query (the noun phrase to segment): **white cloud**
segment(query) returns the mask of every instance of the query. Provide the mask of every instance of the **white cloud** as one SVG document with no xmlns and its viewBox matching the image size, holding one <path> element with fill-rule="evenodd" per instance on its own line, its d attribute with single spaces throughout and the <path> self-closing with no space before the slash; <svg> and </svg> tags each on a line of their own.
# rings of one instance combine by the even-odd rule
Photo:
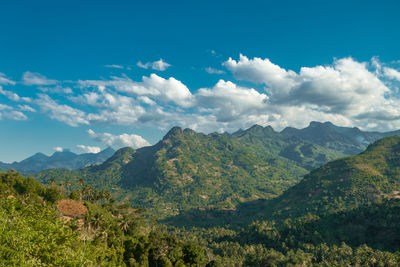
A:
<svg viewBox="0 0 400 267">
<path fill-rule="evenodd" d="M 223 66 L 227 67 L 234 75 L 237 79 L 242 80 L 253 82 L 259 84 L 263 83 L 269 86 L 274 90 L 281 93 L 289 90 L 296 85 L 295 79 L 298 75 L 292 71 L 287 71 L 279 66 L 274 64 L 268 59 L 255 58 L 251 60 L 241 54 L 238 62 L 230 58 L 225 62 L 224 61 Z"/>
<path fill-rule="evenodd" d="M 53 147 L 53 150 L 57 152 L 63 152 L 64 149 L 61 147 Z"/>
<path fill-rule="evenodd" d="M 101 150 L 101 148 L 96 146 L 90 146 L 80 145 L 75 146 L 80 149 L 86 153 L 95 153 L 95 154 L 100 152 Z"/>
<path fill-rule="evenodd" d="M 208 89 L 204 88 L 200 89 L 196 95 L 198 106 L 207 107 L 212 107 L 218 121 L 225 122 L 240 120 L 243 116 L 246 117 L 250 114 L 256 114 L 266 109 L 268 97 L 266 94 L 261 94 L 252 88 L 240 87 L 230 81 L 226 82 L 224 80 L 220 80 L 212 89 Z"/>
<path fill-rule="evenodd" d="M 205 71 L 210 74 L 224 74 L 225 72 L 225 71 L 217 69 L 211 67 L 207 67 L 206 69 L 205 67 Z"/>
<path fill-rule="evenodd" d="M 384 75 L 389 78 L 392 79 L 399 81 L 400 81 L 400 71 L 397 70 L 392 68 L 386 67 L 384 67 Z"/>
<path fill-rule="evenodd" d="M 5 96 L 9 99 L 16 102 L 21 102 L 19 101 L 26 102 L 31 102 L 31 98 L 27 97 L 21 97 L 17 94 L 11 91 L 5 90 L 4 91 L 0 85 L 0 94 Z"/>
<path fill-rule="evenodd" d="M 57 85 L 53 87 L 49 87 L 39 86 L 38 88 L 39 90 L 45 93 L 60 94 L 72 94 L 73 92 L 71 88 L 69 87 L 63 87 L 59 85 Z"/>
<path fill-rule="evenodd" d="M 265 89 L 269 96 L 267 113 L 280 117 L 280 122 L 294 123 L 290 116 L 294 116 L 297 121 L 306 121 L 312 117 L 320 121 L 329 119 L 359 126 L 364 125 L 382 125 L 377 122 L 371 123 L 381 117 L 382 109 L 392 109 L 398 112 L 399 102 L 393 95 L 395 91 L 390 89 L 378 76 L 382 65 L 377 58 L 373 58 L 371 64 L 364 62 L 358 62 L 351 58 L 336 59 L 331 66 L 302 67 L 298 73 L 291 70 L 286 70 L 266 59 L 255 58 L 251 60 L 241 54 L 238 62 L 230 58 L 224 64 L 234 75 L 237 79 L 265 85 Z M 396 79 L 397 72 L 392 69 L 384 68 L 385 75 Z M 374 67 L 376 71 L 369 71 L 368 66 Z M 393 124 L 382 128 L 383 129 L 393 128 Z M 400 127 L 400 121 L 397 121 L 396 127 Z M 293 112 L 294 109 L 301 113 Z M 371 121 L 367 122 L 367 116 Z M 393 119 L 398 118 L 394 115 Z"/>
<path fill-rule="evenodd" d="M 121 65 L 112 64 L 110 65 L 106 65 L 103 67 L 110 68 L 122 69 L 125 68 Z"/>
<path fill-rule="evenodd" d="M 5 85 L 14 85 L 16 84 L 15 81 L 13 81 L 7 78 L 7 77 L 4 73 L 0 73 L 0 84 Z"/>
<path fill-rule="evenodd" d="M 99 81 L 93 80 L 79 81 L 79 84 L 83 87 L 90 87 L 97 86 L 101 92 L 107 87 L 113 88 L 117 91 L 127 93 L 133 96 L 148 96 L 163 102 L 171 102 L 183 107 L 189 107 L 193 105 L 193 97 L 189 89 L 180 81 L 172 77 L 165 79 L 155 74 L 151 74 L 149 77 L 143 76 L 142 82 L 136 82 L 128 77 L 112 77 L 112 80 Z"/>
<path fill-rule="evenodd" d="M 154 96 L 162 101 L 166 101 L 173 102 L 183 107 L 189 107 L 193 105 L 193 98 L 191 93 L 189 89 L 180 81 L 172 77 L 165 79 L 155 74 L 151 74 L 150 77 L 143 77 L 143 82 L 138 86 L 151 92 L 154 92 Z"/>
<path fill-rule="evenodd" d="M 75 127 L 81 124 L 90 124 L 86 117 L 86 115 L 83 111 L 76 109 L 64 104 L 59 104 L 48 96 L 49 95 L 39 94 L 39 98 L 34 101 L 40 108 L 44 112 L 49 115 L 50 118 L 63 122 L 71 126 Z"/>
<path fill-rule="evenodd" d="M 132 134 L 126 134 L 126 133 L 119 135 L 113 135 L 109 133 L 95 133 L 93 130 L 89 129 L 88 132 L 89 136 L 94 140 L 102 143 L 108 146 L 118 148 L 130 146 L 128 147 L 139 148 L 150 145 L 144 138 L 138 135 Z"/>
<path fill-rule="evenodd" d="M 318 66 L 301 67 L 297 72 L 272 63 L 269 59 L 249 58 L 241 54 L 239 60 L 229 59 L 222 64 L 240 81 L 227 81 L 221 80 L 209 88 L 189 89 L 183 82 L 172 77 L 165 78 L 152 74 L 136 81 L 125 75 L 108 79 L 96 80 L 71 81 L 67 85 L 76 84 L 73 90 L 64 86 L 67 82 L 58 82 L 36 73 L 25 72 L 24 77 L 25 84 L 36 85 L 42 92 L 58 94 L 53 97 L 40 93 L 36 99 L 19 96 L 16 92 L 4 90 L 0 85 L 0 96 L 4 96 L 18 104 L 0 104 L 0 118 L 21 119 L 28 119 L 23 112 L 33 112 L 40 110 L 51 118 L 74 126 L 93 124 L 144 125 L 166 130 L 172 126 L 177 125 L 205 132 L 220 131 L 232 131 L 255 124 L 270 125 L 279 130 L 286 126 L 304 127 L 311 121 L 331 121 L 336 124 L 383 131 L 400 128 L 400 101 L 399 92 L 400 71 L 382 62 L 376 57 L 369 62 L 360 62 L 352 58 L 335 59 L 331 64 Z M 129 139 L 129 135 L 95 134 L 101 142 L 122 146 L 130 144 L 139 147 L 137 137 Z M 160 70 L 166 68 L 164 60 L 154 62 L 140 63 L 141 67 Z M 16 84 L 0 73 L 0 83 L 11 85 Z M 205 69 L 208 73 L 222 74 L 221 70 L 210 68 Z M 119 69 L 118 65 L 108 65 Z"/>
<path fill-rule="evenodd" d="M 10 91 L 5 90 L 4 91 L 0 85 L 0 94 L 5 96 L 11 100 L 15 101 L 19 101 L 20 99 L 20 97 L 16 94 Z"/>
<path fill-rule="evenodd" d="M 161 59 L 157 61 L 144 63 L 144 65 L 140 60 L 137 64 L 138 67 L 146 69 L 150 68 L 154 70 L 163 71 L 165 71 L 168 67 L 172 66 L 170 64 L 164 61 L 162 60 L 164 59 Z"/>
<path fill-rule="evenodd" d="M 24 84 L 29 86 L 34 85 L 52 85 L 58 83 L 58 81 L 56 80 L 52 80 L 47 78 L 41 74 L 39 73 L 35 73 L 28 71 L 23 74 L 23 82 Z"/>
<path fill-rule="evenodd" d="M 130 97 L 126 96 L 120 95 L 114 92 L 108 92 L 106 90 L 99 92 L 89 92 L 79 96 L 75 97 L 69 97 L 73 101 L 84 105 L 88 105 L 92 106 L 96 108 L 97 112 L 88 113 L 87 117 L 88 121 L 92 122 L 96 122 L 118 124 L 126 125 L 136 123 L 140 117 L 146 113 L 146 110 L 134 99 Z"/>
<path fill-rule="evenodd" d="M 27 116 L 23 113 L 19 111 L 14 110 L 14 108 L 8 105 L 2 104 L 0 104 L 0 120 L 4 118 L 6 118 L 12 120 L 18 120 L 22 121 L 23 120 L 27 120 Z"/>
<path fill-rule="evenodd" d="M 19 111 L 12 110 L 12 111 L 2 113 L 2 117 L 7 118 L 13 120 L 27 120 L 27 116 L 23 113 Z"/>
<path fill-rule="evenodd" d="M 3 104 L 0 103 L 0 110 L 12 109 L 12 107 L 7 105 Z"/>
<path fill-rule="evenodd" d="M 18 108 L 23 111 L 33 112 L 37 112 L 36 111 L 35 109 L 28 105 L 18 105 Z"/>
</svg>

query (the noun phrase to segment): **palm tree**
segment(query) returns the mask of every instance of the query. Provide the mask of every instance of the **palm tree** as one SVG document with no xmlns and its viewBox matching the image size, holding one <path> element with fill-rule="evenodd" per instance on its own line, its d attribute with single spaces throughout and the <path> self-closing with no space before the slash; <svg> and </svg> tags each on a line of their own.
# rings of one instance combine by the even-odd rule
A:
<svg viewBox="0 0 400 267">
<path fill-rule="evenodd" d="M 102 226 L 104 222 L 103 217 L 101 214 L 96 213 L 91 219 L 90 221 L 90 225 L 92 225 L 95 230 L 98 230 Z"/>
<path fill-rule="evenodd" d="M 129 217 L 125 215 L 124 214 L 120 221 L 118 225 L 121 230 L 122 230 L 125 234 L 128 229 L 129 229 L 130 223 L 131 222 Z"/>
<path fill-rule="evenodd" d="M 83 190 L 82 188 L 79 192 L 79 200 L 82 201 Z M 81 187 L 83 186 L 84 182 L 82 178 L 80 178 L 78 182 Z"/>
</svg>

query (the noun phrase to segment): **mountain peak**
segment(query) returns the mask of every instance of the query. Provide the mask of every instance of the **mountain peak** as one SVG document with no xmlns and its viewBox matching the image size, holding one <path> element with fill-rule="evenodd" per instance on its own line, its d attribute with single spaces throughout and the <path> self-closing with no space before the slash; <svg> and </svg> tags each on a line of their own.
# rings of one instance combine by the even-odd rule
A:
<svg viewBox="0 0 400 267">
<path fill-rule="evenodd" d="M 244 134 L 249 133 L 263 133 L 261 134 L 270 133 L 275 133 L 275 130 L 270 126 L 263 127 L 263 126 L 256 124 L 246 130 L 235 133 L 235 134 L 239 134 L 244 133 Z"/>
<path fill-rule="evenodd" d="M 177 136 L 182 135 L 183 131 L 181 127 L 175 126 L 174 127 L 170 129 L 164 137 L 163 140 L 169 139 L 169 138 Z"/>
<path fill-rule="evenodd" d="M 306 128 L 313 127 L 319 127 L 334 126 L 331 122 L 325 122 L 325 123 L 314 121 L 312 121 L 308 124 L 310 125 Z"/>
</svg>

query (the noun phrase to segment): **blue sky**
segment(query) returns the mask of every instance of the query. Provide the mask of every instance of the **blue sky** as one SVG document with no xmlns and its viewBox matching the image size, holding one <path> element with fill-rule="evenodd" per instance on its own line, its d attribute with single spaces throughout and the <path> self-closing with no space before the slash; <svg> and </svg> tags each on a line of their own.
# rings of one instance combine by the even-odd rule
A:
<svg viewBox="0 0 400 267">
<path fill-rule="evenodd" d="M 252 124 L 270 125 L 279 130 L 287 126 L 304 127 L 312 120 L 331 121 L 340 125 L 383 131 L 400 128 L 400 115 L 398 95 L 400 41 L 398 12 L 400 4 L 396 1 L 112 1 L 3 1 L 0 11 L 0 161 L 9 162 L 22 159 L 39 151 L 49 154 L 62 148 L 69 148 L 75 152 L 96 151 L 110 145 L 116 148 L 127 145 L 138 147 L 156 142 L 174 125 L 193 128 L 202 132 L 229 131 L 248 127 Z"/>
</svg>

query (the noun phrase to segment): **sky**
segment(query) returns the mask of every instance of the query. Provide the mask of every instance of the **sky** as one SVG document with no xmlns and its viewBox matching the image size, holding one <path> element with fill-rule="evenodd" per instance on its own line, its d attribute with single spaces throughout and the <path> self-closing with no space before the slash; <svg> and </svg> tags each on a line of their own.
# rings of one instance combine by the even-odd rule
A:
<svg viewBox="0 0 400 267">
<path fill-rule="evenodd" d="M 0 9 L 0 160 L 6 162 L 19 161 L 37 152 L 48 154 L 68 149 L 77 153 L 90 152 L 95 153 L 109 146 L 117 149 L 126 146 L 137 148 L 157 143 L 172 126 L 188 127 L 200 132 L 231 132 L 257 124 L 270 125 L 278 131 L 288 126 L 300 128 L 307 126 L 310 121 L 330 121 L 340 126 L 358 127 L 364 130 L 385 131 L 400 129 L 400 105 L 399 94 L 400 72 L 400 1 L 393 1 L 206 1 L 74 1 L 11 1 L 3 0 Z"/>
</svg>

